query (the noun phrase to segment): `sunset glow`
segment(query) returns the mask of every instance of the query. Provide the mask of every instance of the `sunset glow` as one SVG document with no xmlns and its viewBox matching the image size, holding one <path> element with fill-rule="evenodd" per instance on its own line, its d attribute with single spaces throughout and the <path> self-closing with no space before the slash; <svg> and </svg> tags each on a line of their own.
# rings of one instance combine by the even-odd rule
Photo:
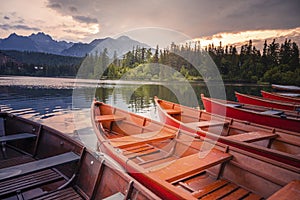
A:
<svg viewBox="0 0 300 200">
<path fill-rule="evenodd" d="M 205 47 L 209 45 L 210 44 L 214 44 L 215 46 L 219 46 L 221 40 L 222 46 L 231 45 L 240 45 L 251 40 L 252 40 L 255 45 L 259 40 L 260 42 L 259 44 L 265 40 L 269 40 L 269 42 L 274 39 L 282 38 L 284 39 L 286 38 L 293 39 L 297 42 L 299 42 L 300 36 L 300 27 L 298 27 L 294 29 L 289 29 L 283 30 L 285 29 L 265 30 L 254 30 L 244 31 L 236 33 L 221 33 L 213 35 L 209 37 L 204 37 L 196 38 L 192 41 L 200 41 L 201 47 Z"/>
</svg>

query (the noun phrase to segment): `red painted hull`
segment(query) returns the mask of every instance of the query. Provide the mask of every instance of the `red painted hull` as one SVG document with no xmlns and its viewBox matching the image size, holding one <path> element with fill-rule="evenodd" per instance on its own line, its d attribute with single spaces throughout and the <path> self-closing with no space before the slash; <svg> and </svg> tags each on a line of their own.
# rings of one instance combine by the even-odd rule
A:
<svg viewBox="0 0 300 200">
<path fill-rule="evenodd" d="M 266 115 L 258 113 L 258 112 L 246 110 L 241 108 L 236 108 L 227 106 L 222 102 L 208 98 L 202 96 L 202 100 L 205 108 L 207 112 L 209 112 L 217 114 L 222 115 L 224 110 L 226 111 L 226 116 L 229 117 L 238 119 L 248 121 L 255 123 L 264 125 L 278 128 L 291 131 L 300 132 L 300 120 L 294 119 L 280 118 L 282 117 L 271 115 Z"/>
<path fill-rule="evenodd" d="M 289 97 L 273 93 L 270 93 L 265 91 L 261 91 L 261 93 L 263 97 L 263 98 L 277 100 L 282 101 L 295 103 L 300 104 L 300 99 L 295 97 Z"/>
<path fill-rule="evenodd" d="M 280 109 L 287 110 L 292 110 L 290 111 L 298 110 L 300 107 L 300 105 L 297 105 L 292 103 L 288 103 L 280 101 L 264 99 L 263 98 L 249 95 L 242 94 L 235 92 L 235 95 L 239 102 L 241 103 L 254 105 L 267 107 Z"/>
</svg>

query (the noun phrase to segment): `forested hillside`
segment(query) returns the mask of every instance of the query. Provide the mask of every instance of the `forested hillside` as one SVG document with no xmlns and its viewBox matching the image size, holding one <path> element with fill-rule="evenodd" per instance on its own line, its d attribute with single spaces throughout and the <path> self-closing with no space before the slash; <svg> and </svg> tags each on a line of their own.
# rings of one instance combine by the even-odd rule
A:
<svg viewBox="0 0 300 200">
<path fill-rule="evenodd" d="M 81 63 L 84 58 L 75 57 L 63 56 L 52 54 L 36 52 L 21 51 L 7 50 L 0 50 L 0 74 L 5 75 L 18 75 L 41 76 L 76 76 L 79 67 Z"/>
<path fill-rule="evenodd" d="M 80 77 L 85 78 L 120 79 L 125 73 L 127 78 L 138 80 L 154 80 L 167 81 L 171 77 L 174 79 L 180 79 L 179 75 L 166 69 L 154 69 L 155 64 L 162 64 L 168 66 L 182 74 L 186 79 L 195 81 L 208 80 L 214 80 L 216 75 L 211 72 L 211 65 L 209 63 L 206 55 L 210 55 L 222 76 L 223 80 L 235 82 L 265 82 L 283 84 L 291 84 L 300 85 L 300 76 L 299 49 L 297 43 L 287 40 L 280 45 L 275 39 L 269 44 L 266 40 L 262 50 L 256 49 L 251 40 L 246 44 L 242 45 L 239 49 L 235 46 L 222 46 L 221 42 L 218 46 L 213 45 L 209 45 L 203 49 L 197 41 L 193 46 L 190 44 L 181 45 L 171 44 L 170 48 L 162 50 L 157 47 L 156 50 L 143 48 L 136 46 L 120 58 L 116 53 L 111 60 L 108 56 L 108 50 L 104 48 L 103 52 L 97 52 L 88 55 L 84 58 L 70 57 L 42 53 L 9 51 L 0 51 L 0 58 L 1 62 L 0 69 L 0 74 L 15 75 L 54 76 L 76 76 L 80 66 Z M 131 70 L 139 67 L 138 70 Z M 187 62 L 192 59 L 192 63 Z M 196 68 L 200 69 L 200 72 Z"/>
<path fill-rule="evenodd" d="M 210 73 L 210 66 L 206 58 L 208 53 L 213 60 L 222 76 L 223 80 L 235 82 L 264 82 L 286 84 L 293 84 L 300 85 L 300 76 L 299 49 L 296 43 L 288 40 L 281 44 L 277 43 L 275 39 L 269 44 L 265 41 L 263 50 L 259 50 L 254 47 L 251 40 L 246 44 L 241 46 L 239 52 L 235 46 L 224 46 L 220 43 L 218 46 L 210 45 L 202 50 L 199 42 L 192 46 L 188 44 L 180 46 L 172 43 L 170 49 L 161 50 L 157 47 L 154 53 L 149 49 L 136 47 L 127 53 L 119 60 L 115 54 L 113 61 L 104 73 L 104 78 L 115 79 L 119 79 L 126 73 L 127 77 L 138 79 L 156 80 L 161 79 L 163 73 L 166 77 L 175 76 L 177 74 L 166 74 L 170 72 L 153 70 L 148 63 L 157 63 L 166 65 L 171 67 L 175 70 L 180 72 L 184 77 L 190 80 L 215 80 L 214 74 Z M 83 76 L 98 78 L 109 61 L 105 51 L 95 55 L 90 55 L 85 59 L 84 64 Z M 141 66 L 139 70 L 130 70 L 138 66 Z M 201 76 L 199 72 L 193 65 L 196 65 L 199 70 L 200 68 Z M 194 64 L 187 62 L 187 59 L 193 61 Z"/>
</svg>

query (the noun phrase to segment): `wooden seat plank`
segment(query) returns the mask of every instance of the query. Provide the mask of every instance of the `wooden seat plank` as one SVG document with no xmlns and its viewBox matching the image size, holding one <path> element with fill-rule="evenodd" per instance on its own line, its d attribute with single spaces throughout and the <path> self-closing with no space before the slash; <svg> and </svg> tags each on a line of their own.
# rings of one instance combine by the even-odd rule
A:
<svg viewBox="0 0 300 200">
<path fill-rule="evenodd" d="M 96 116 L 95 121 L 101 122 L 108 121 L 121 121 L 126 119 L 126 117 L 115 115 L 98 115 L 100 116 Z"/>
<path fill-rule="evenodd" d="M 249 132 L 235 135 L 227 136 L 226 137 L 226 138 L 240 141 L 245 142 L 253 142 L 266 139 L 272 139 L 278 137 L 278 135 L 270 132 L 260 131 L 252 131 L 254 132 Z"/>
<path fill-rule="evenodd" d="M 74 161 L 78 161 L 81 157 L 72 152 L 68 152 L 66 153 L 47 158 L 23 164 L 5 168 L 1 169 L 0 170 L 0 181 L 5 179 L 23 175 L 37 171 L 54 167 L 58 165 L 63 164 Z"/>
<path fill-rule="evenodd" d="M 239 189 L 233 192 L 227 196 L 221 199 L 224 200 L 232 200 L 241 199 L 249 194 L 250 192 L 242 188 L 239 188 Z"/>
<path fill-rule="evenodd" d="M 147 151 L 152 150 L 155 148 L 149 145 L 142 145 L 140 146 L 133 146 L 136 148 L 123 148 L 123 155 L 128 155 L 137 153 Z"/>
<path fill-rule="evenodd" d="M 203 121 L 195 122 L 185 123 L 185 125 L 189 127 L 194 129 L 201 128 L 209 127 L 220 126 L 225 126 L 229 124 L 229 122 L 219 121 L 211 120 L 207 120 L 209 121 Z"/>
<path fill-rule="evenodd" d="M 122 148 L 124 148 L 136 145 L 152 142 L 161 140 L 174 138 L 175 134 L 176 133 L 173 133 L 165 131 L 162 130 L 162 131 L 149 132 L 130 136 L 126 136 L 117 138 L 110 139 L 110 143 L 115 147 Z"/>
<path fill-rule="evenodd" d="M 171 182 L 175 180 L 183 178 L 189 175 L 206 169 L 229 160 L 232 158 L 232 155 L 223 152 L 215 149 L 213 149 L 208 152 L 202 152 L 183 157 L 176 160 L 164 168 L 163 169 L 151 172 L 150 173 L 159 177 L 160 179 L 165 180 Z"/>
<path fill-rule="evenodd" d="M 23 139 L 33 138 L 38 137 L 34 134 L 28 133 L 22 133 L 18 134 L 14 134 L 10 135 L 0 136 L 0 142 L 5 142 L 18 140 Z"/>
<path fill-rule="evenodd" d="M 182 111 L 177 109 L 164 109 L 165 111 L 166 112 L 171 115 L 180 114 L 182 113 Z"/>
<path fill-rule="evenodd" d="M 242 199 L 245 200 L 259 200 L 263 199 L 263 198 L 256 194 L 252 193 L 249 194 L 249 195 Z"/>
<path fill-rule="evenodd" d="M 17 165 L 27 163 L 35 160 L 34 159 L 34 158 L 31 157 L 33 156 L 23 155 L 21 156 L 20 156 L 8 159 L 2 160 L 1 159 L 0 165 L 0 169 L 3 168 L 4 168 Z"/>
<path fill-rule="evenodd" d="M 228 195 L 235 190 L 239 188 L 240 187 L 235 184 L 231 183 L 230 183 L 225 186 L 219 189 L 212 193 L 207 195 L 200 199 L 206 200 L 207 199 L 211 200 L 212 199 L 220 199 Z"/>
<path fill-rule="evenodd" d="M 298 197 L 299 199 L 300 195 L 300 180 L 295 180 L 286 185 L 281 189 L 276 192 L 271 196 L 267 199 L 272 200 L 278 199 L 287 200 L 294 199 Z"/>
<path fill-rule="evenodd" d="M 56 172 L 50 169 L 45 170 L 41 171 L 35 173 L 26 175 L 19 177 L 12 178 L 0 182 L 0 198 L 1 200 L 1 196 L 13 193 L 27 188 L 31 188 L 40 185 L 63 179 L 63 177 Z"/>
<path fill-rule="evenodd" d="M 199 199 L 200 198 L 206 195 L 207 194 L 212 192 L 226 185 L 227 183 L 228 185 L 228 181 L 224 180 L 225 179 L 222 179 L 218 180 L 210 184 L 202 189 L 198 191 L 193 192 L 193 194 L 192 194 L 194 197 Z"/>
<path fill-rule="evenodd" d="M 49 200 L 56 199 L 54 200 L 61 199 L 63 200 L 68 199 L 84 199 L 72 188 L 70 187 L 65 189 L 59 190 L 57 190 L 43 195 L 39 197 L 33 198 L 36 200 Z"/>
</svg>

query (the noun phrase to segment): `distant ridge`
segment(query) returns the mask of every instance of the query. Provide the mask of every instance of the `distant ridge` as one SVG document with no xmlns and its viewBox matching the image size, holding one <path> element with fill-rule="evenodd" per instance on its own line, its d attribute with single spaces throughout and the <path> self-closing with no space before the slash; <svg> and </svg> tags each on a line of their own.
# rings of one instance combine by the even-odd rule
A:
<svg viewBox="0 0 300 200">
<path fill-rule="evenodd" d="M 63 41 L 59 41 L 53 40 L 51 36 L 42 32 L 38 32 L 37 34 L 32 34 L 29 36 L 21 36 L 14 33 L 6 38 L 0 40 L 0 50 L 9 50 L 26 51 L 47 53 L 68 56 L 84 57 L 86 54 L 98 52 L 98 53 L 103 52 L 105 48 L 108 50 L 108 56 L 111 57 L 113 56 L 116 50 L 117 55 L 121 56 L 126 53 L 133 48 L 137 46 L 146 48 L 150 48 L 148 44 L 141 43 L 126 36 L 122 36 L 116 39 L 111 38 L 109 37 L 101 39 L 96 39 L 89 43 L 75 43 Z"/>
</svg>

